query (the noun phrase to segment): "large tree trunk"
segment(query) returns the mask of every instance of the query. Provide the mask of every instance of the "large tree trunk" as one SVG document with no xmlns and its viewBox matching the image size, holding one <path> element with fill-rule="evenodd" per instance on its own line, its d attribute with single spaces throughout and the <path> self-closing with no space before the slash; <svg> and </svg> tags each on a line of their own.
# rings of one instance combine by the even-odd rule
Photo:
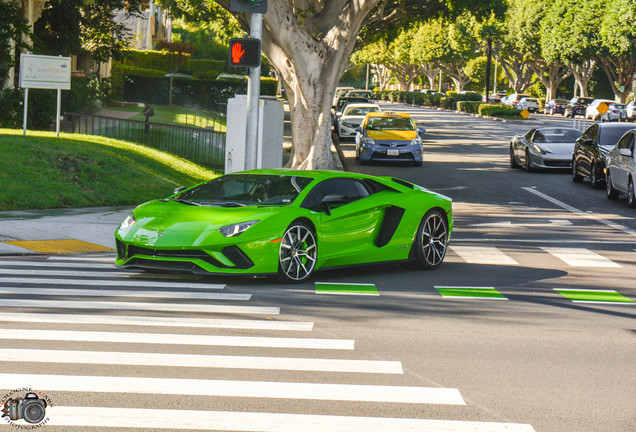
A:
<svg viewBox="0 0 636 432">
<path fill-rule="evenodd" d="M 429 82 L 429 88 L 434 90 L 436 80 L 439 74 L 440 69 L 430 64 L 424 63 L 420 63 L 419 68 L 420 72 L 424 74 L 427 78 Z"/>
<path fill-rule="evenodd" d="M 574 77 L 577 85 L 580 90 L 580 97 L 589 97 L 588 85 L 594 71 L 596 64 L 596 60 L 587 60 L 579 64 L 568 63 L 568 66 Z"/>
<path fill-rule="evenodd" d="M 468 77 L 464 72 L 464 63 L 454 63 L 452 64 L 440 64 L 439 67 L 443 70 L 445 74 L 449 76 L 454 83 L 456 92 L 458 93 L 464 90 L 464 87 L 471 81 Z"/>
<path fill-rule="evenodd" d="M 496 56 L 512 88 L 514 89 L 515 93 L 523 93 L 532 85 L 537 81 L 533 78 L 534 72 L 527 64 L 527 62 L 522 59 L 513 58 L 509 59 L 499 55 L 496 52 Z"/>
<path fill-rule="evenodd" d="M 543 62 L 536 62 L 531 64 L 531 65 L 539 79 L 546 89 L 546 102 L 556 97 L 556 90 L 563 81 L 571 75 L 571 71 L 562 63 L 558 63 L 558 62 L 547 64 Z"/>
<path fill-rule="evenodd" d="M 289 167 L 303 169 L 327 169 L 336 167 L 331 152 L 331 106 L 336 87 L 354 47 L 357 35 L 365 19 L 380 0 L 300 0 L 293 5 L 306 12 L 300 14 L 286 2 L 271 2 L 267 14 L 263 14 L 263 48 L 267 57 L 282 79 L 290 107 L 292 131 L 292 154 Z"/>
<path fill-rule="evenodd" d="M 601 67 L 605 72 L 609 80 L 614 93 L 621 103 L 625 103 L 627 96 L 632 92 L 633 77 L 636 72 L 636 57 L 627 56 L 619 57 L 604 56 L 597 59 Z"/>
<path fill-rule="evenodd" d="M 372 64 L 373 68 L 375 69 L 375 73 L 377 77 L 380 91 L 386 90 L 392 75 L 391 71 L 383 65 L 377 64 Z"/>
</svg>

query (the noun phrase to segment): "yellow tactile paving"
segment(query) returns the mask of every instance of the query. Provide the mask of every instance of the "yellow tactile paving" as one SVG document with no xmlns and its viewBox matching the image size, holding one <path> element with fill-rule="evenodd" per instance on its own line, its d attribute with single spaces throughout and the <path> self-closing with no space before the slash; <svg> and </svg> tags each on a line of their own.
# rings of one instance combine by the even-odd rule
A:
<svg viewBox="0 0 636 432">
<path fill-rule="evenodd" d="M 75 239 L 65 239 L 63 240 L 50 240 L 28 241 L 5 241 L 5 243 L 42 253 L 60 254 L 82 252 L 111 252 L 115 249 Z"/>
</svg>

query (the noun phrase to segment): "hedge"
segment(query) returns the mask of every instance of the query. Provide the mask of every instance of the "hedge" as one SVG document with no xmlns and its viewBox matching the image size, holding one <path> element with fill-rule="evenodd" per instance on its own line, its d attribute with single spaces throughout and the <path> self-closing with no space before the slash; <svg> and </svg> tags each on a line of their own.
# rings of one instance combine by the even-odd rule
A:
<svg viewBox="0 0 636 432">
<path fill-rule="evenodd" d="M 209 79 L 216 78 L 219 74 L 227 72 L 228 69 L 226 60 L 190 59 L 190 69 L 193 73 L 193 77 L 198 78 L 207 78 Z"/>
<path fill-rule="evenodd" d="M 154 77 L 161 77 L 165 76 L 166 72 L 158 69 L 149 69 L 127 64 L 117 63 L 114 62 L 111 70 L 111 81 L 113 98 L 116 100 L 124 100 L 124 77 L 133 75 L 137 76 Z"/>
<path fill-rule="evenodd" d="M 480 106 L 483 103 L 480 101 L 461 101 L 457 102 L 457 110 L 460 111 L 477 114 Z"/>
<path fill-rule="evenodd" d="M 246 94 L 247 88 L 247 83 L 233 80 L 207 80 L 190 79 L 175 77 L 173 81 L 173 105 L 195 106 L 206 109 L 217 110 L 236 94 Z M 150 77 L 134 75 L 124 77 L 124 86 L 123 90 L 125 101 L 161 105 L 167 105 L 169 101 L 169 77 Z M 261 82 L 261 95 L 276 96 L 277 81 L 270 78 L 263 78 Z"/>
<path fill-rule="evenodd" d="M 516 108 L 503 104 L 481 104 L 478 109 L 478 113 L 482 115 L 497 117 L 513 119 L 522 119 L 520 112 Z"/>
<path fill-rule="evenodd" d="M 161 70 L 165 73 L 171 72 L 170 53 L 166 51 L 146 50 L 142 51 L 138 50 L 126 50 L 122 52 L 122 59 L 121 63 L 147 69 Z M 186 58 L 185 62 L 180 67 L 180 69 L 189 69 L 190 65 L 190 54 L 183 54 Z"/>
</svg>

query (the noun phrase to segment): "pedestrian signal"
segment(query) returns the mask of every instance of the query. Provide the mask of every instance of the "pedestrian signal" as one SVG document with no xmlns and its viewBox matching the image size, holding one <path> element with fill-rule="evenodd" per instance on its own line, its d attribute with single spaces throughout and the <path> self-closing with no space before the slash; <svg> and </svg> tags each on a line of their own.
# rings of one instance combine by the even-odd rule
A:
<svg viewBox="0 0 636 432">
<path fill-rule="evenodd" d="M 261 43 L 260 39 L 250 38 L 231 38 L 229 46 L 229 65 L 236 67 L 259 67 L 261 63 Z"/>
</svg>

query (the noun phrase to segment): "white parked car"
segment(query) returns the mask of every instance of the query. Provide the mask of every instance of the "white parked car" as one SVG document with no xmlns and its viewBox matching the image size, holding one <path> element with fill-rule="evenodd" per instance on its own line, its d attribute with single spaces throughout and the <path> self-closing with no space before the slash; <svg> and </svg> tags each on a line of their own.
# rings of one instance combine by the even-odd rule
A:
<svg viewBox="0 0 636 432">
<path fill-rule="evenodd" d="M 346 138 L 355 137 L 356 133 L 355 129 L 360 126 L 361 123 L 369 112 L 375 112 L 380 113 L 381 111 L 380 107 L 376 104 L 364 103 L 352 103 L 346 105 L 343 112 L 338 118 L 337 132 L 340 139 Z"/>
<path fill-rule="evenodd" d="M 606 113 L 602 114 L 600 118 L 602 122 L 605 121 L 613 121 L 622 120 L 627 118 L 626 105 L 621 103 L 613 103 L 608 105 L 609 108 Z"/>
<path fill-rule="evenodd" d="M 524 94 L 519 94 L 515 93 L 508 96 L 505 100 L 505 104 L 511 106 L 516 107 L 520 101 L 521 99 L 525 98 L 530 97 L 530 95 Z"/>
<path fill-rule="evenodd" d="M 598 106 L 602 103 L 606 103 L 609 107 L 609 105 L 614 103 L 614 100 L 602 99 L 595 99 L 586 107 L 585 116 L 586 119 L 590 119 L 595 120 L 599 119 L 601 115 L 598 110 Z"/>
<path fill-rule="evenodd" d="M 626 106 L 626 114 L 628 119 L 631 120 L 636 120 L 636 100 L 631 100 Z"/>
<path fill-rule="evenodd" d="M 540 106 L 538 100 L 539 99 L 526 97 L 524 99 L 523 97 L 515 107 L 521 111 L 525 109 L 532 113 L 538 112 L 540 108 Z"/>
<path fill-rule="evenodd" d="M 332 104 L 332 106 L 336 106 L 337 101 L 340 97 L 345 95 L 349 90 L 354 90 L 354 87 L 337 87 L 334 96 Z"/>
<path fill-rule="evenodd" d="M 611 200 L 617 199 L 620 193 L 627 193 L 627 200 L 630 207 L 636 208 L 636 193 L 635 189 L 636 173 L 636 164 L 634 158 L 636 135 L 636 129 L 632 129 L 625 133 L 611 150 L 606 157 L 606 165 L 605 172 L 607 197 Z"/>
</svg>

